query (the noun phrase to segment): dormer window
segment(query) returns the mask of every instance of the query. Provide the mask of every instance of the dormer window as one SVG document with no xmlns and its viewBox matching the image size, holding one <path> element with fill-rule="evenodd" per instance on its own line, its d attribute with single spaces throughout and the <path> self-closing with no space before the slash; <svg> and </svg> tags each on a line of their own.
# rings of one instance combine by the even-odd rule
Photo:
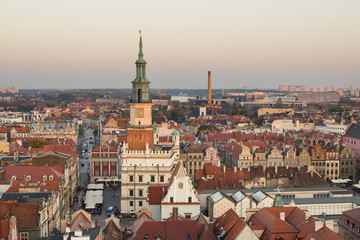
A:
<svg viewBox="0 0 360 240">
<path fill-rule="evenodd" d="M 54 179 L 53 175 L 50 175 L 49 178 L 49 180 L 53 180 Z"/>
<path fill-rule="evenodd" d="M 25 180 L 27 181 L 31 180 L 31 175 L 27 175 L 29 176 L 26 176 Z"/>
<path fill-rule="evenodd" d="M 15 181 L 16 180 L 16 176 L 14 174 L 11 178 L 12 181 Z"/>
<path fill-rule="evenodd" d="M 43 177 L 43 181 L 46 181 L 47 180 L 47 176 L 45 174 Z"/>
</svg>

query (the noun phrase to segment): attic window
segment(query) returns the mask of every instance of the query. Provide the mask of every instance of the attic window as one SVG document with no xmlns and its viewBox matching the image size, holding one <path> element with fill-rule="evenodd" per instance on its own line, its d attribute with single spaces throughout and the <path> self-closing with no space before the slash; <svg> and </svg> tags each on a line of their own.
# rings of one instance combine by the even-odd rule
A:
<svg viewBox="0 0 360 240">
<path fill-rule="evenodd" d="M 149 239 L 149 234 L 145 234 L 144 239 Z"/>
<path fill-rule="evenodd" d="M 54 179 L 53 175 L 50 175 L 49 178 L 49 180 L 53 180 Z"/>
<path fill-rule="evenodd" d="M 47 176 L 45 174 L 43 177 L 43 181 L 46 181 L 47 180 Z"/>
<path fill-rule="evenodd" d="M 28 175 L 25 180 L 27 180 L 25 181 L 31 180 L 31 176 L 29 175 Z"/>
<path fill-rule="evenodd" d="M 14 181 L 16 180 L 16 176 L 14 175 L 10 178 Z"/>
</svg>

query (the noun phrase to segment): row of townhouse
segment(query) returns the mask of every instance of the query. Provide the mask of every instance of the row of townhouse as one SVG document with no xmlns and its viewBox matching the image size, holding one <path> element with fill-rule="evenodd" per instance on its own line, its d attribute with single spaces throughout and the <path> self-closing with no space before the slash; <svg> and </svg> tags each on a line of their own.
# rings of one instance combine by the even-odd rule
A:
<svg viewBox="0 0 360 240">
<path fill-rule="evenodd" d="M 356 179 L 356 158 L 354 152 L 350 147 L 331 144 L 324 144 L 318 143 L 311 147 L 285 148 L 280 150 L 275 147 L 271 149 L 258 147 L 254 148 L 247 147 L 245 143 L 238 143 L 234 140 L 230 140 L 224 147 L 222 154 L 222 160 L 225 165 L 231 167 L 241 167 L 245 168 L 249 166 L 286 166 L 290 167 L 303 166 L 314 166 L 315 170 L 323 177 L 328 180 L 333 179 L 344 179 L 342 178 Z"/>
</svg>

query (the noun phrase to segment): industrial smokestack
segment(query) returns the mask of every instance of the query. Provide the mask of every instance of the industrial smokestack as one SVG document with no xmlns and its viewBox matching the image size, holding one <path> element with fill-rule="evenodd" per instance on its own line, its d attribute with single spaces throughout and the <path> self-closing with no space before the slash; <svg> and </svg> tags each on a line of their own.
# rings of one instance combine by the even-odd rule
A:
<svg viewBox="0 0 360 240">
<path fill-rule="evenodd" d="M 211 71 L 208 71 L 208 105 L 211 105 Z"/>
</svg>

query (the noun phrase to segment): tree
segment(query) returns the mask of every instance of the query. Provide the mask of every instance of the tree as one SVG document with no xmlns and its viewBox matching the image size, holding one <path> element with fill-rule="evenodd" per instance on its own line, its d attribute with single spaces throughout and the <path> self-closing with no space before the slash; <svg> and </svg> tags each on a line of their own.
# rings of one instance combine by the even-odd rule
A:
<svg viewBox="0 0 360 240">
<path fill-rule="evenodd" d="M 79 137 L 83 136 L 83 135 L 85 131 L 83 125 L 84 124 L 79 124 L 78 129 L 78 131 Z"/>
<path fill-rule="evenodd" d="M 232 110 L 231 115 L 239 115 L 239 107 L 238 103 L 234 102 L 234 104 L 232 106 Z"/>
<path fill-rule="evenodd" d="M 93 125 L 93 133 L 95 137 L 98 135 L 98 126 L 97 125 Z"/>
<path fill-rule="evenodd" d="M 46 145 L 48 145 L 48 142 L 44 140 L 30 140 L 28 144 L 28 147 L 35 148 L 42 148 Z"/>
<path fill-rule="evenodd" d="M 329 108 L 329 112 L 331 113 L 336 112 L 342 112 L 345 110 L 339 106 L 337 106 L 335 107 Z"/>
<path fill-rule="evenodd" d="M 285 140 L 284 136 L 280 135 L 279 137 L 278 135 L 277 141 L 283 142 Z"/>
</svg>

